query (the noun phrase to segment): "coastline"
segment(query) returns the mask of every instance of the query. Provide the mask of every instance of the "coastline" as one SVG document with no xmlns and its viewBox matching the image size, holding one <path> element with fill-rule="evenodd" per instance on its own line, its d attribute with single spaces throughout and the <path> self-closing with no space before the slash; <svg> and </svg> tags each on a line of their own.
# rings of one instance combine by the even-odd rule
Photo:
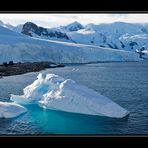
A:
<svg viewBox="0 0 148 148">
<path fill-rule="evenodd" d="M 0 78 L 2 78 L 4 76 L 8 76 L 17 75 L 24 74 L 30 72 L 35 72 L 39 71 L 44 70 L 47 68 L 55 68 L 62 67 L 66 66 L 62 64 L 57 64 L 52 62 L 44 61 L 40 62 L 32 62 L 18 63 L 6 64 L 0 65 Z"/>
<path fill-rule="evenodd" d="M 14 63 L 11 65 L 12 64 L 7 64 L 7 66 L 4 66 L 2 63 L 0 66 L 0 79 L 4 77 L 2 76 L 6 76 L 19 75 L 31 72 L 37 72 L 50 68 L 56 68 L 68 66 L 85 65 L 91 64 L 112 63 L 130 63 L 134 62 L 138 63 L 143 62 L 147 62 L 147 60 L 143 60 L 141 61 L 98 61 L 94 62 L 78 63 L 62 63 L 58 64 L 53 62 L 45 61 L 38 62 L 34 62 Z"/>
</svg>

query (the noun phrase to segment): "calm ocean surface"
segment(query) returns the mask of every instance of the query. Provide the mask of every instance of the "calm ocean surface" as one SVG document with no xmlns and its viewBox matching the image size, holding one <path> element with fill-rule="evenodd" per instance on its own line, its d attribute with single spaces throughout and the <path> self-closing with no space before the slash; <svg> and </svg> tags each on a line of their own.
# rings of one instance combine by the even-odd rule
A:
<svg viewBox="0 0 148 148">
<path fill-rule="evenodd" d="M 27 113 L 13 119 L 0 119 L 0 134 L 33 134 L 37 135 L 44 134 L 105 134 L 148 134 L 148 62 L 121 62 L 117 63 L 103 63 L 80 65 L 69 65 L 63 68 L 47 69 L 46 72 L 57 74 L 65 78 L 70 78 L 81 84 L 85 85 L 104 95 L 108 97 L 126 109 L 130 112 L 130 116 L 125 119 L 113 119 L 105 117 L 90 116 L 68 113 L 57 111 L 46 110 L 41 108 L 36 105 L 27 105 L 28 111 Z M 9 101 L 10 94 L 22 94 L 23 88 L 32 83 L 36 78 L 39 72 L 29 73 L 23 75 L 11 76 L 0 79 L 0 101 Z"/>
</svg>

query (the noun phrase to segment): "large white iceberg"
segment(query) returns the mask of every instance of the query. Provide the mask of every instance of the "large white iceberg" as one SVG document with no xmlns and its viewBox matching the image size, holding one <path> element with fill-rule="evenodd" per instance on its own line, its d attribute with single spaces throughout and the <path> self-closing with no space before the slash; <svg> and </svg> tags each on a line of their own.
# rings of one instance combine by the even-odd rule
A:
<svg viewBox="0 0 148 148">
<path fill-rule="evenodd" d="M 0 118 L 11 118 L 16 117 L 22 114 L 23 113 L 24 113 L 28 110 L 22 106 L 21 105 L 9 102 L 0 102 Z"/>
<path fill-rule="evenodd" d="M 24 95 L 19 96 L 17 95 L 11 95 L 11 100 L 15 102 L 20 104 L 29 103 L 36 103 L 40 106 L 44 108 L 69 112 L 84 114 L 93 115 L 105 116 L 109 117 L 120 118 L 125 117 L 129 112 L 108 98 L 89 88 L 85 86 L 78 84 L 74 81 L 70 79 L 65 79 L 59 76 L 54 74 L 50 74 L 44 75 L 40 73 L 35 81 L 30 85 L 25 88 L 24 89 Z"/>
</svg>

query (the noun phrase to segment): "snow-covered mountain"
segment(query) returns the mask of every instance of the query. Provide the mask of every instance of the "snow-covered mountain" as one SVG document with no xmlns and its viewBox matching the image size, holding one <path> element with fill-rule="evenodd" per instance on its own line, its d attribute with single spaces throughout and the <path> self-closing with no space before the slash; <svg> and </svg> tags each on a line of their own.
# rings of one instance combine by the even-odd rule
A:
<svg viewBox="0 0 148 148">
<path fill-rule="evenodd" d="M 19 32 L 20 32 L 31 37 L 35 37 L 39 38 L 48 39 L 68 41 L 71 39 L 66 35 L 67 34 L 63 32 L 59 29 L 55 28 L 50 29 L 42 27 L 39 26 L 34 23 L 30 22 L 26 22 L 25 24 L 21 25 L 19 25 L 13 29 L 14 31 Z"/>
<path fill-rule="evenodd" d="M 70 37 L 67 36 L 67 32 L 72 32 L 77 31 L 85 28 L 78 22 L 76 21 L 72 23 L 67 25 L 68 26 L 62 26 L 55 28 L 46 28 L 39 26 L 34 23 L 30 22 L 26 22 L 25 24 L 21 24 L 17 26 L 12 29 L 13 31 L 20 32 L 26 35 L 33 37 L 41 38 L 45 39 L 58 40 L 62 41 L 75 42 L 73 41 L 72 41 Z"/>
<path fill-rule="evenodd" d="M 92 24 L 87 24 L 89 25 L 85 26 L 85 29 L 74 32 L 67 33 L 68 36 L 73 40 L 79 43 L 91 44 L 100 46 L 105 47 L 109 47 L 115 49 L 131 50 L 135 51 L 135 49 L 140 48 L 144 45 L 147 47 L 148 47 L 148 41 L 147 43 L 148 37 L 147 39 L 148 29 L 148 25 L 124 23 L 122 22 L 115 22 L 117 23 L 105 24 L 96 25 Z"/>
<path fill-rule="evenodd" d="M 22 32 L 23 33 L 27 35 L 39 38 L 54 40 L 58 40 L 62 41 L 78 43 L 85 44 L 93 45 L 103 47 L 107 47 L 115 49 L 120 49 L 130 51 L 135 51 L 136 49 L 140 49 L 143 45 L 147 50 L 148 48 L 148 24 L 134 24 L 121 22 L 117 22 L 108 24 L 101 24 L 97 25 L 93 24 L 89 24 L 85 26 L 83 26 L 78 22 L 74 22 L 66 26 L 62 26 L 55 28 L 50 28 L 50 29 L 37 26 L 36 24 L 29 22 L 26 23 L 17 27 L 15 27 L 14 31 Z"/>
<path fill-rule="evenodd" d="M 21 33 L 22 32 L 23 24 L 18 24 L 20 25 L 15 26 L 10 30 L 12 30 L 16 32 Z"/>
<path fill-rule="evenodd" d="M 51 40 L 32 37 L 25 35 L 21 33 L 18 33 L 8 29 L 1 26 L 0 27 L 0 63 L 12 60 L 15 62 L 18 61 L 26 62 L 31 61 L 51 61 L 59 63 L 84 63 L 88 62 L 105 61 L 139 61 L 140 59 L 138 54 L 134 52 L 122 50 L 118 50 L 109 48 L 100 47 L 98 46 L 72 43 L 68 42 L 56 41 Z"/>
<path fill-rule="evenodd" d="M 55 28 L 46 28 L 39 26 L 34 23 L 30 22 L 26 22 L 25 24 L 20 24 L 13 28 L 12 30 L 17 32 L 22 33 L 29 36 L 34 37 L 46 39 L 55 40 L 70 42 L 76 42 L 72 40 L 67 34 L 67 32 L 75 32 L 79 30 L 84 29 L 84 27 L 78 22 L 76 21 L 72 23 L 67 25 L 68 26 L 62 26 Z"/>
<path fill-rule="evenodd" d="M 59 27 L 60 29 L 66 32 L 70 32 L 77 31 L 85 28 L 78 22 L 76 21 L 72 23 L 67 25 L 68 26 L 63 26 Z"/>
</svg>

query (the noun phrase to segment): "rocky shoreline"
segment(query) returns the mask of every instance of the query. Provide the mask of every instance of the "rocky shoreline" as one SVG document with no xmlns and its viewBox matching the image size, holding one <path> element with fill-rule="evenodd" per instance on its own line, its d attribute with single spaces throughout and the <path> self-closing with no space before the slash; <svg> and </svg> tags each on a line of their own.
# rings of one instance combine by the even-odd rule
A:
<svg viewBox="0 0 148 148">
<path fill-rule="evenodd" d="M 34 72 L 43 70 L 47 68 L 51 68 L 64 67 L 64 65 L 62 64 L 57 64 L 52 62 L 48 62 L 49 61 L 45 62 L 34 62 L 30 63 L 32 62 L 20 63 L 21 62 L 17 63 L 5 64 L 0 65 L 0 78 L 4 77 L 2 76 L 6 76 L 17 75 L 22 74 L 30 72 Z"/>
</svg>

